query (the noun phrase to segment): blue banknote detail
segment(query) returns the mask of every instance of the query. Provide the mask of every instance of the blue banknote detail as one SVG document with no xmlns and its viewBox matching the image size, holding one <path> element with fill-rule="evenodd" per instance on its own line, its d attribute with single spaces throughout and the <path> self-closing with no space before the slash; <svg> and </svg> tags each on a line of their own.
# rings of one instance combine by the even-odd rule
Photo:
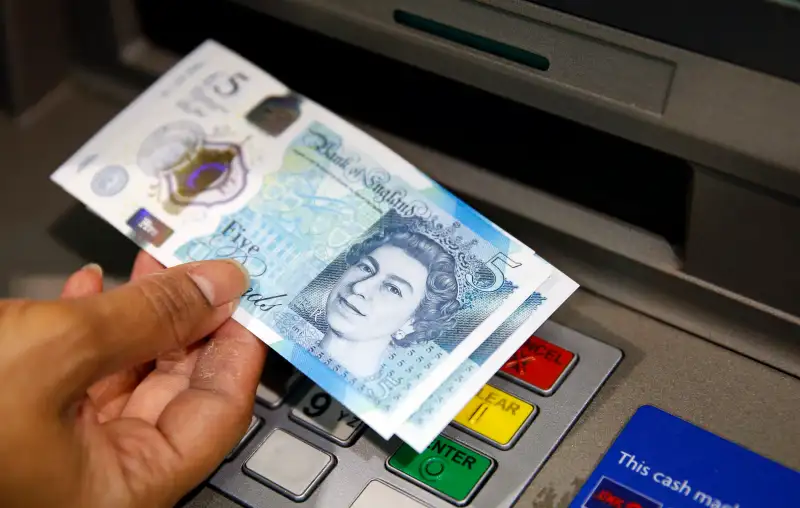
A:
<svg viewBox="0 0 800 508">
<path fill-rule="evenodd" d="M 413 423 L 423 427 L 430 416 L 435 415 L 447 398 L 457 391 L 475 370 L 479 369 L 488 358 L 525 322 L 547 298 L 536 291 L 510 316 L 470 356 L 468 360 L 462 363 L 419 408 L 409 419 Z"/>
<path fill-rule="evenodd" d="M 489 222 L 482 218 L 478 212 L 436 182 L 432 182 L 432 186 L 421 193 L 425 198 L 443 210 L 455 219 L 469 225 L 472 230 L 501 251 L 508 252 L 511 247 L 511 239 L 500 231 Z"/>
<path fill-rule="evenodd" d="M 338 366 L 358 378 L 350 383 L 353 388 L 367 396 L 380 408 L 388 410 L 444 359 L 448 353 L 513 291 L 513 285 L 507 281 L 492 292 L 469 290 L 466 282 L 458 284 L 458 261 L 447 253 L 447 249 L 435 241 L 438 229 L 431 232 L 426 222 L 402 217 L 390 210 L 364 236 L 328 266 L 291 301 L 289 308 L 319 331 L 317 342 L 321 351 L 340 358 Z M 316 355 L 327 367 L 333 368 L 326 357 Z M 409 295 L 395 295 L 396 289 Z"/>
<path fill-rule="evenodd" d="M 275 349 L 347 406 L 351 389 L 387 412 L 441 363 L 472 331 L 498 309 L 518 287 L 504 275 L 518 265 L 508 255 L 510 240 L 447 192 L 421 194 L 362 153 L 345 146 L 340 136 L 316 122 L 289 145 L 279 170 L 265 177 L 259 192 L 240 210 L 222 219 L 213 234 L 188 241 L 175 252 L 182 261 L 222 258 L 238 259 L 249 270 L 253 283 L 241 301 L 242 308 L 288 340 L 276 343 Z M 494 240 L 491 244 L 477 230 Z"/>
</svg>

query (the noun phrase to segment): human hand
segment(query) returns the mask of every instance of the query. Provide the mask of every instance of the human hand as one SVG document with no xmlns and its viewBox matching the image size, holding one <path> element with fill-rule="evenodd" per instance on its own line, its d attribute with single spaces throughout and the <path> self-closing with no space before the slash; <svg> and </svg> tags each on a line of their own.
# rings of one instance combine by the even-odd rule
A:
<svg viewBox="0 0 800 508">
<path fill-rule="evenodd" d="M 267 348 L 241 325 L 229 319 L 249 281 L 238 265 L 224 260 L 193 263 L 166 270 L 148 254 L 140 253 L 132 271 L 131 282 L 104 294 L 100 268 L 88 266 L 72 275 L 65 285 L 62 300 L 49 302 L 10 300 L 0 302 L 0 412 L 4 417 L 0 432 L 0 499 L 1 506 L 117 507 L 172 507 L 183 495 L 209 475 L 244 433 L 250 421 L 255 393 Z"/>
</svg>

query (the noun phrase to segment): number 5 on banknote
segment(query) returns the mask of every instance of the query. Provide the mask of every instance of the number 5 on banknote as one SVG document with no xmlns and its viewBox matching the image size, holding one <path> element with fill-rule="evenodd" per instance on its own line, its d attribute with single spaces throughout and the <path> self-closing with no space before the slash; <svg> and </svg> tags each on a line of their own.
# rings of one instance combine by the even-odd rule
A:
<svg viewBox="0 0 800 508">
<path fill-rule="evenodd" d="M 467 273 L 467 281 L 474 287 L 480 291 L 489 292 L 495 291 L 501 288 L 505 280 L 501 263 L 510 268 L 518 268 L 521 264 L 509 259 L 507 255 L 499 251 L 493 258 L 486 262 L 485 266 L 492 274 L 492 280 L 488 287 L 483 287 L 476 283 L 476 278 L 474 273 Z"/>
</svg>

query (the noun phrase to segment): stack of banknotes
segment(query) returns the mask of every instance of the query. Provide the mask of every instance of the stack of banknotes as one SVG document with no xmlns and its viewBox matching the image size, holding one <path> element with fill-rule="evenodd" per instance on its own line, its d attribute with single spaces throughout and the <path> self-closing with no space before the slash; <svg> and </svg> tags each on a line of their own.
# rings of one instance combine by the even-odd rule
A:
<svg viewBox="0 0 800 508">
<path fill-rule="evenodd" d="M 210 40 L 183 59 L 93 137 L 51 176 L 54 181 L 165 265 L 220 258 L 236 259 L 248 269 L 252 281 L 233 317 L 339 401 L 385 439 L 395 434 L 415 449 L 423 450 L 517 349 L 577 288 L 577 284 L 535 253 L 376 140 L 313 101 L 300 96 L 240 56 Z"/>
</svg>

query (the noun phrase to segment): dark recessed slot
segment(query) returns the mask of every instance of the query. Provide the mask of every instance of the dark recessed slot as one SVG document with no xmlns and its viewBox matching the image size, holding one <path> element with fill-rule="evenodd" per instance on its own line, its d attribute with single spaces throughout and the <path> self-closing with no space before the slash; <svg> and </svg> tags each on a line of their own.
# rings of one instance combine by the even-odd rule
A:
<svg viewBox="0 0 800 508">
<path fill-rule="evenodd" d="M 394 13 L 394 20 L 399 24 L 461 45 L 541 71 L 547 71 L 550 66 L 549 60 L 544 56 L 460 29 L 420 16 L 397 9 Z"/>
<path fill-rule="evenodd" d="M 685 161 L 578 124 L 389 59 L 324 36 L 277 21 L 236 4 L 221 0 L 200 0 L 193 2 L 191 22 L 187 19 L 184 4 L 173 0 L 139 0 L 144 32 L 158 44 L 184 54 L 209 37 L 229 46 L 298 91 L 336 112 L 457 157 L 500 174 L 660 235 L 680 249 L 686 240 L 687 205 L 692 170 Z"/>
</svg>

